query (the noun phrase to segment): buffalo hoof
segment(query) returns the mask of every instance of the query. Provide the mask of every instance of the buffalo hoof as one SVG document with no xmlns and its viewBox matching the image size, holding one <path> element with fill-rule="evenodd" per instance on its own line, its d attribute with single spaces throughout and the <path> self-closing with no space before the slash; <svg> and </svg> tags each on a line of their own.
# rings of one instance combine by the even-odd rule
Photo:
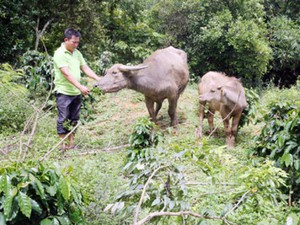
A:
<svg viewBox="0 0 300 225">
<path fill-rule="evenodd" d="M 234 148 L 235 146 L 235 138 L 233 137 L 227 137 L 226 140 L 226 144 L 228 148 Z"/>
</svg>

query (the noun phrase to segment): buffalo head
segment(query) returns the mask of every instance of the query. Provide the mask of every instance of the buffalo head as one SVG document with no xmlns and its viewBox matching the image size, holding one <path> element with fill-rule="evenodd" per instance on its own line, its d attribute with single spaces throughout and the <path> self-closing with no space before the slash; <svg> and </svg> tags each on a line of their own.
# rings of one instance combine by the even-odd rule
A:
<svg viewBox="0 0 300 225">
<path fill-rule="evenodd" d="M 134 72 L 147 68 L 147 66 L 140 65 L 136 66 L 128 66 L 120 64 L 115 64 L 110 68 L 106 71 L 105 75 L 95 84 L 95 87 L 99 87 L 104 93 L 108 93 L 117 92 L 122 89 L 127 88 L 130 86 L 130 79 L 129 81 L 130 76 L 137 74 Z"/>
</svg>

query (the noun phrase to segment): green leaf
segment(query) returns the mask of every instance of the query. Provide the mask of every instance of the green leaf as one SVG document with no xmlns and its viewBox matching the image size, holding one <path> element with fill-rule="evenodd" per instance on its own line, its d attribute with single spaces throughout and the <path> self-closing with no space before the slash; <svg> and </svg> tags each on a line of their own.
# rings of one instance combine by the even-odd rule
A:
<svg viewBox="0 0 300 225">
<path fill-rule="evenodd" d="M 32 209 L 31 202 L 30 198 L 25 194 L 20 191 L 18 195 L 18 203 L 20 207 L 21 212 L 28 218 L 30 218 L 31 213 Z"/>
<path fill-rule="evenodd" d="M 73 186 L 72 188 L 71 186 L 71 191 L 73 199 L 76 204 L 81 204 L 82 202 L 82 197 L 81 193 L 76 191 Z"/>
<path fill-rule="evenodd" d="M 54 217 L 53 220 L 53 225 L 60 225 L 60 222 L 57 217 Z"/>
<path fill-rule="evenodd" d="M 57 192 L 57 188 L 56 185 L 51 185 L 53 186 L 47 186 L 46 189 L 47 193 L 51 194 L 49 195 L 53 197 L 55 196 Z"/>
<path fill-rule="evenodd" d="M 71 221 L 76 224 L 80 223 L 82 220 L 81 211 L 79 210 L 75 210 L 77 211 L 72 212 L 70 216 Z"/>
<path fill-rule="evenodd" d="M 110 210 L 114 205 L 115 204 L 108 204 L 103 211 L 106 212 Z"/>
<path fill-rule="evenodd" d="M 29 177 L 32 182 L 33 187 L 35 188 L 38 195 L 43 199 L 45 199 L 45 193 L 43 185 L 40 180 L 36 178 L 33 174 L 30 174 Z"/>
<path fill-rule="evenodd" d="M 61 215 L 65 213 L 64 207 L 65 203 L 65 201 L 61 193 L 59 192 L 57 196 L 57 207 L 58 215 Z"/>
<path fill-rule="evenodd" d="M 293 155 L 291 154 L 284 154 L 281 159 L 281 163 L 284 163 L 286 167 L 287 167 L 293 164 Z"/>
<path fill-rule="evenodd" d="M 5 175 L 3 177 L 3 187 L 4 193 L 5 195 L 9 195 L 9 193 L 11 190 L 11 182 L 9 176 Z"/>
<path fill-rule="evenodd" d="M 5 225 L 5 217 L 4 217 L 3 213 L 0 212 L 0 225 Z"/>
<path fill-rule="evenodd" d="M 0 177 L 0 194 L 3 190 L 4 192 L 4 187 L 3 189 L 4 183 L 4 177 L 2 174 Z"/>
<path fill-rule="evenodd" d="M 36 212 L 38 215 L 42 214 L 42 209 L 38 203 L 39 202 L 34 201 L 36 200 L 30 199 L 31 203 L 32 210 Z"/>
<path fill-rule="evenodd" d="M 114 214 L 117 212 L 121 211 L 123 208 L 125 204 L 124 202 L 116 202 L 111 209 L 111 213 Z"/>
<path fill-rule="evenodd" d="M 152 202 L 151 206 L 154 206 L 159 204 L 160 203 L 160 199 L 158 198 L 157 198 Z"/>
<path fill-rule="evenodd" d="M 173 209 L 175 205 L 175 201 L 170 201 L 169 206 L 169 210 L 172 210 Z"/>
<path fill-rule="evenodd" d="M 286 225 L 298 225 L 299 219 L 300 218 L 296 215 L 298 214 L 292 213 L 290 214 L 289 214 L 287 218 Z"/>
<path fill-rule="evenodd" d="M 60 224 L 61 225 L 70 225 L 71 223 L 67 216 L 63 216 L 59 217 L 55 217 L 59 220 Z"/>
<path fill-rule="evenodd" d="M 9 217 L 11 213 L 12 207 L 13 198 L 14 198 L 17 193 L 17 188 L 13 188 L 15 189 L 10 190 L 10 192 L 6 195 L 3 203 L 4 211 L 4 215 L 7 217 Z"/>
<path fill-rule="evenodd" d="M 40 224 L 41 225 L 54 225 L 53 221 L 51 219 L 45 218 L 47 219 L 42 220 Z"/>
<path fill-rule="evenodd" d="M 279 148 L 282 148 L 284 144 L 285 140 L 284 136 L 282 135 L 280 135 L 277 140 L 277 144 Z"/>
<path fill-rule="evenodd" d="M 64 177 L 61 177 L 59 181 L 59 188 L 65 200 L 68 201 L 70 198 L 70 185 Z"/>
<path fill-rule="evenodd" d="M 294 161 L 294 167 L 298 172 L 299 168 L 300 162 L 299 164 L 300 160 L 298 160 L 300 159 Z"/>
</svg>

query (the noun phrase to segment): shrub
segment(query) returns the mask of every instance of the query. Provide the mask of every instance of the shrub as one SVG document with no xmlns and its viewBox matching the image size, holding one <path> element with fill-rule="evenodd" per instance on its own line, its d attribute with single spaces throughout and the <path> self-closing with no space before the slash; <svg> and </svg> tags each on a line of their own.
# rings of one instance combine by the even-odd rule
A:
<svg viewBox="0 0 300 225">
<path fill-rule="evenodd" d="M 255 123 L 257 118 L 256 119 L 257 113 L 257 104 L 259 99 L 259 95 L 257 94 L 255 90 L 245 88 L 245 92 L 246 98 L 248 105 L 248 107 L 244 109 L 240 120 L 239 124 L 241 127 L 245 125 L 251 123 L 249 122 Z"/>
<path fill-rule="evenodd" d="M 51 56 L 45 53 L 43 53 L 36 51 L 26 51 L 28 52 L 24 53 L 20 60 L 20 66 L 24 69 L 26 76 L 24 76 L 23 82 L 29 90 L 33 92 L 32 94 L 36 94 L 38 96 L 43 96 L 51 88 L 52 84 L 52 76 L 53 64 Z"/>
<path fill-rule="evenodd" d="M 295 105 L 291 102 L 278 102 L 270 104 L 269 108 L 269 112 L 264 116 L 265 124 L 261 131 L 260 135 L 255 138 L 256 146 L 253 151 L 260 156 L 267 157 L 275 161 L 278 166 L 282 168 L 288 172 L 290 176 L 288 184 L 290 185 L 290 188 L 294 194 L 295 193 L 293 197 L 298 200 L 300 196 L 298 195 L 300 188 L 300 179 L 298 179 L 300 172 L 300 155 L 299 157 L 300 149 L 300 108 Z"/>
<path fill-rule="evenodd" d="M 147 147 L 153 146 L 155 147 L 158 143 L 160 139 L 161 135 L 159 132 L 155 131 L 156 125 L 147 118 L 139 118 L 137 122 L 134 127 L 134 130 L 130 137 L 129 142 L 133 148 L 136 148 L 141 149 Z"/>
<path fill-rule="evenodd" d="M 29 100 L 28 95 L 29 97 L 29 93 L 25 88 L 20 85 L 16 83 L 18 79 L 24 76 L 23 70 L 15 70 L 8 64 L 2 64 L 0 67 L 0 133 L 9 132 L 14 132 L 22 130 L 24 126 L 24 123 L 29 116 L 33 113 L 33 108 L 28 104 Z"/>
<path fill-rule="evenodd" d="M 48 225 L 61 224 L 65 225 L 76 224 L 83 224 L 83 216 L 82 211 L 83 201 L 81 192 L 77 189 L 73 183 L 74 182 L 67 174 L 70 172 L 71 168 L 67 168 L 63 170 L 53 167 L 47 167 L 40 163 L 27 163 L 19 167 L 17 163 L 0 169 L 0 223 L 10 225 L 16 224 L 29 225 Z"/>
</svg>

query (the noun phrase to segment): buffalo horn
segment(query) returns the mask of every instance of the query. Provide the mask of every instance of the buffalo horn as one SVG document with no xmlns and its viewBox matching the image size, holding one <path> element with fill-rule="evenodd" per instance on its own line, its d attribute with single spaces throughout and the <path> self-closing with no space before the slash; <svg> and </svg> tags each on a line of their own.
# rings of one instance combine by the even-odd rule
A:
<svg viewBox="0 0 300 225">
<path fill-rule="evenodd" d="M 123 72 L 126 72 L 139 70 L 147 68 L 149 66 L 140 66 L 142 65 L 134 66 L 129 66 L 123 65 L 119 67 L 119 70 Z"/>
</svg>

